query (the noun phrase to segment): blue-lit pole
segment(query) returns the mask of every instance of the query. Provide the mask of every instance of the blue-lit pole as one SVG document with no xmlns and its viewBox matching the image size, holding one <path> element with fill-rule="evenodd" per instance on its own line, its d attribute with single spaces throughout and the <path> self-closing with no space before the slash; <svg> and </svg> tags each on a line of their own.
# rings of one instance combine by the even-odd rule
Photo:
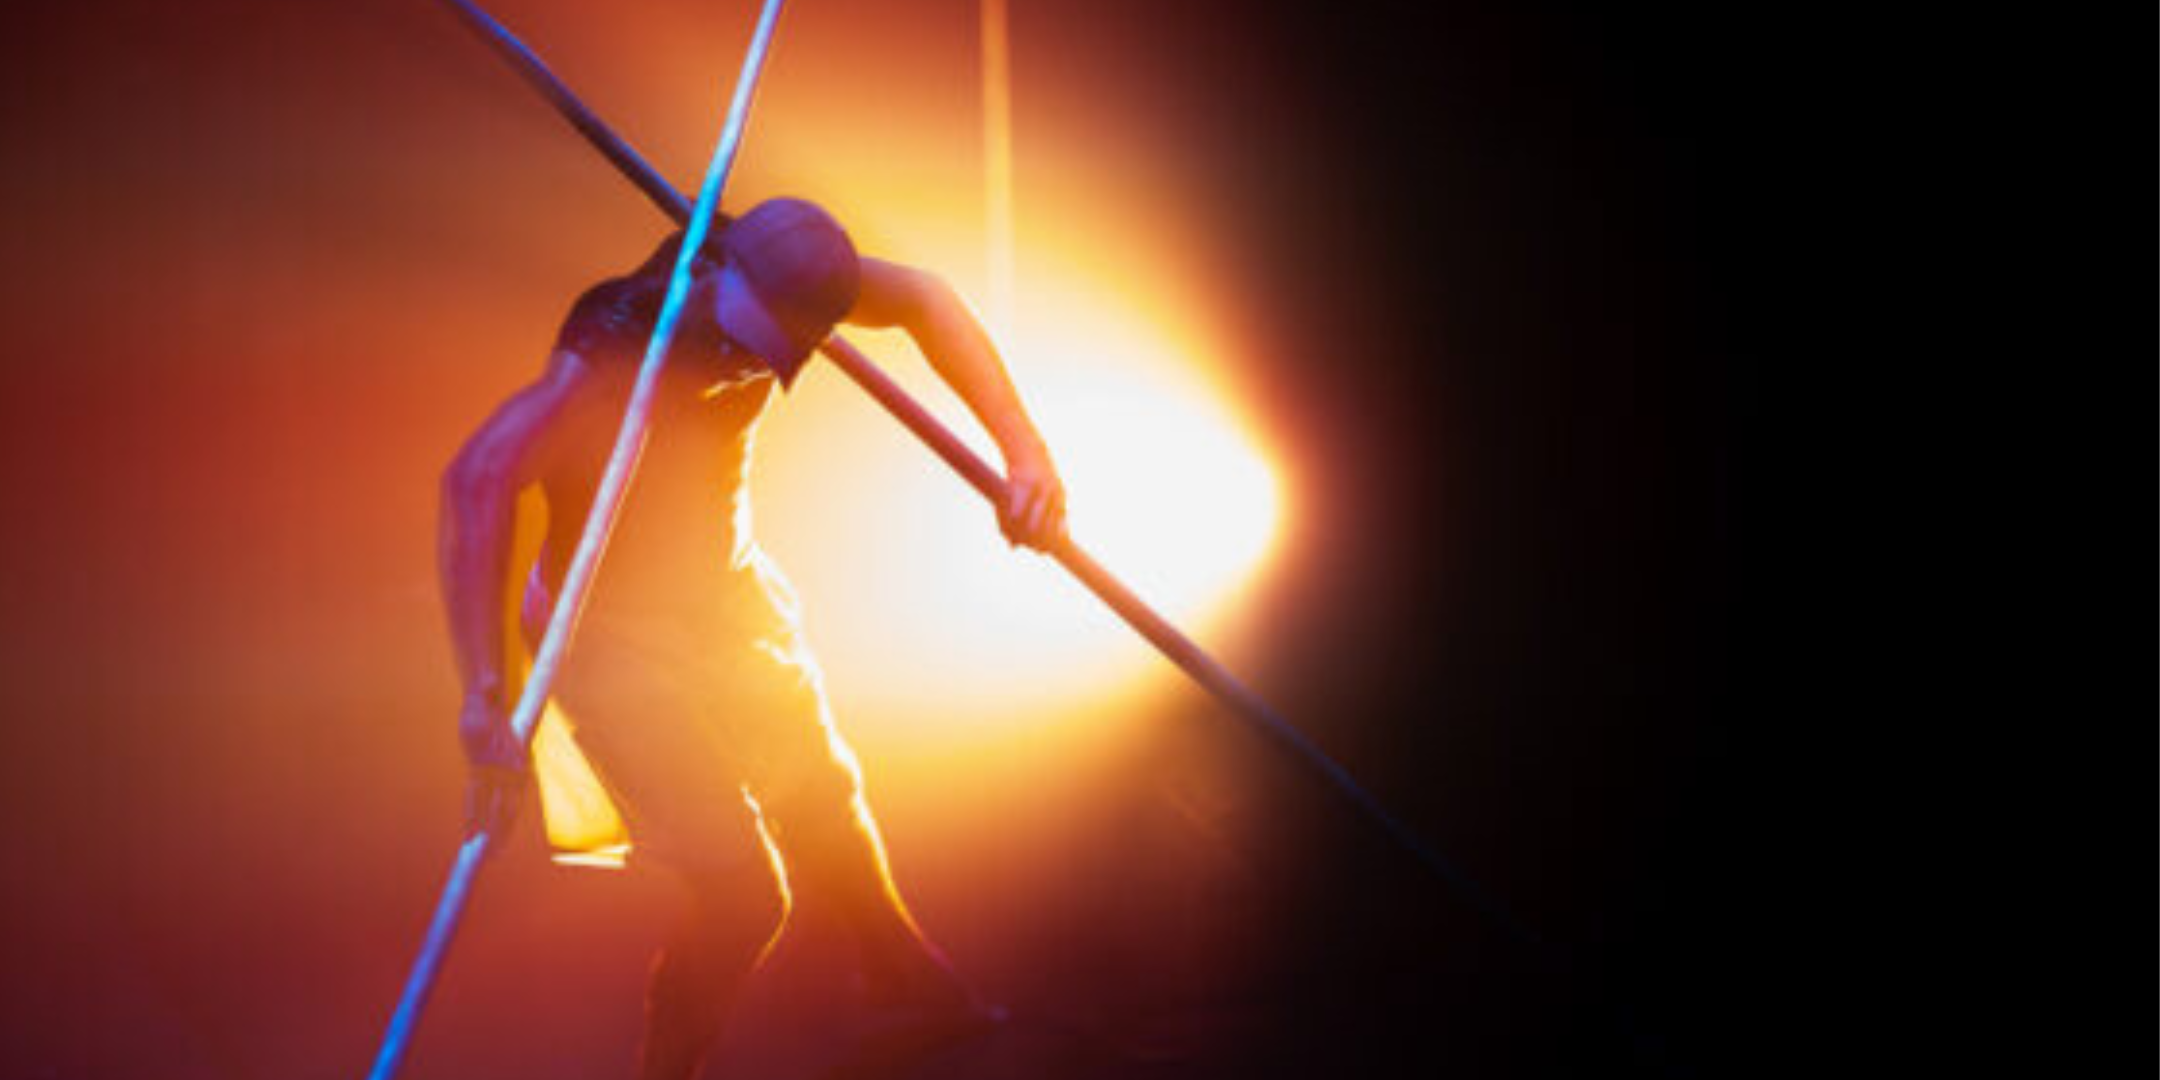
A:
<svg viewBox="0 0 2160 1080">
<path fill-rule="evenodd" d="M 784 0 L 766 0 L 740 71 L 718 145 L 686 227 L 686 233 L 620 429 L 532 668 L 509 722 L 519 745 L 528 747 L 649 435 L 650 412 L 666 357 L 679 326 L 691 284 L 691 269 L 700 252 L 739 147 Z M 391 1080 L 400 1065 L 449 948 L 492 837 L 484 828 L 462 844 L 368 1080 Z M 534 66 L 539 61 L 507 32 L 463 0 L 452 0 L 469 20 L 511 45 Z"/>
</svg>

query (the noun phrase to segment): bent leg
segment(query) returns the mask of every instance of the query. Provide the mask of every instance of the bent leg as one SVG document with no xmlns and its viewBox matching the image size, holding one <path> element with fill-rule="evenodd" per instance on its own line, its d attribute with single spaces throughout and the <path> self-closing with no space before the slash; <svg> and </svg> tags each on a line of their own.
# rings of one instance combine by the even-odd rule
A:
<svg viewBox="0 0 2160 1080">
<path fill-rule="evenodd" d="M 808 814 L 776 807 L 773 815 L 774 837 L 781 850 L 791 881 L 805 895 L 816 894 L 834 907 L 852 937 L 873 999 L 884 1004 L 975 1006 L 973 996 L 942 953 L 922 931 L 900 896 L 875 820 L 857 797 L 845 813 L 835 814 L 823 809 Z"/>
<path fill-rule="evenodd" d="M 852 936 L 871 994 L 876 1002 L 991 1015 L 916 923 L 900 895 L 878 827 L 861 793 L 860 769 L 852 753 L 833 729 L 815 667 L 799 651 L 770 653 L 758 714 L 768 726 L 756 735 L 750 787 L 784 862 L 789 883 L 801 895 L 815 895 L 833 906 Z"/>
</svg>

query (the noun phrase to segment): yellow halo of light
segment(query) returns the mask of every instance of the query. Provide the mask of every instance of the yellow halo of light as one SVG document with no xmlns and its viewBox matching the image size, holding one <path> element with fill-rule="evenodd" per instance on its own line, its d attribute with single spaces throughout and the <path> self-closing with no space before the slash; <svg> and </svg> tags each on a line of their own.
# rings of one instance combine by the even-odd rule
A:
<svg viewBox="0 0 2160 1080">
<path fill-rule="evenodd" d="M 762 438 L 757 496 L 760 532 L 804 595 L 811 633 L 852 731 L 905 728 L 909 740 L 1100 713 L 1170 666 L 1049 559 L 1006 547 L 987 504 L 835 372 L 801 383 Z M 1221 391 L 1202 378 L 1198 350 L 1097 290 L 1076 290 L 1003 337 L 1007 361 L 1066 481 L 1074 539 L 1151 604 L 1194 635 L 1203 637 L 1267 558 L 1283 509 L 1275 471 Z M 993 464 L 996 451 L 899 334 L 849 334 Z"/>
</svg>

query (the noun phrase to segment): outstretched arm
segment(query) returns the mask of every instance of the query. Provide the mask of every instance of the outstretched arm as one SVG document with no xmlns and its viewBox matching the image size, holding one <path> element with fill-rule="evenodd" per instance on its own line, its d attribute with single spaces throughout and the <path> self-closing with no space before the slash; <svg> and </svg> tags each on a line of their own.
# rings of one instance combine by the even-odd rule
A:
<svg viewBox="0 0 2160 1080">
<path fill-rule="evenodd" d="M 438 564 L 453 647 L 464 691 L 459 730 L 469 759 L 476 768 L 522 774 L 527 758 L 509 729 L 504 623 L 516 495 L 544 475 L 569 439 L 574 424 L 595 394 L 589 367 L 574 353 L 558 350 L 542 378 L 508 398 L 466 442 L 443 475 Z M 490 817 L 508 810 L 476 807 L 476 812 Z"/>
<path fill-rule="evenodd" d="M 908 333 L 931 366 L 962 400 L 995 441 L 1006 463 L 1007 502 L 1000 510 L 1000 524 L 1008 539 L 1040 549 L 1062 540 L 1065 528 L 1065 492 L 1046 445 L 1026 411 L 988 335 L 955 291 L 935 275 L 907 266 L 866 257 L 861 260 L 861 287 L 857 303 L 845 320 L 851 324 L 876 328 L 900 328 Z"/>
</svg>

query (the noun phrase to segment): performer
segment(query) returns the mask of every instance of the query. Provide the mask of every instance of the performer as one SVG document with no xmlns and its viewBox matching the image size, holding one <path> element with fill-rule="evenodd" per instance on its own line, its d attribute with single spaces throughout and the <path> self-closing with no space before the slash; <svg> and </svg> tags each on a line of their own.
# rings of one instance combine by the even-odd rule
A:
<svg viewBox="0 0 2160 1080">
<path fill-rule="evenodd" d="M 952 290 L 930 273 L 859 255 L 832 216 L 809 202 L 776 198 L 717 228 L 718 238 L 695 263 L 690 309 L 664 371 L 647 447 L 553 694 L 574 721 L 576 741 L 626 818 L 638 860 L 676 874 L 690 893 L 685 916 L 652 967 L 640 1068 L 644 1080 L 679 1080 L 697 1073 L 743 980 L 758 967 L 785 918 L 790 889 L 828 897 L 854 937 L 871 999 L 957 1031 L 999 1015 L 968 988 L 910 916 L 896 889 L 853 755 L 838 734 L 788 586 L 754 541 L 745 486 L 757 420 L 837 323 L 903 329 L 994 438 L 1006 463 L 1009 498 L 998 515 L 1008 541 L 1043 549 L 1064 535 L 1064 491 L 1053 462 L 987 336 Z M 445 473 L 440 558 L 453 643 L 465 692 L 459 731 L 472 768 L 469 828 L 500 830 L 513 818 L 531 768 L 508 723 L 517 670 L 503 628 L 512 579 L 524 575 L 523 635 L 536 648 L 601 474 L 682 239 L 676 233 L 632 273 L 597 284 L 573 306 L 542 376 L 507 399 L 467 442 Z M 546 538 L 531 568 L 511 566 L 516 495 L 536 484 L 548 508 Z"/>
</svg>

